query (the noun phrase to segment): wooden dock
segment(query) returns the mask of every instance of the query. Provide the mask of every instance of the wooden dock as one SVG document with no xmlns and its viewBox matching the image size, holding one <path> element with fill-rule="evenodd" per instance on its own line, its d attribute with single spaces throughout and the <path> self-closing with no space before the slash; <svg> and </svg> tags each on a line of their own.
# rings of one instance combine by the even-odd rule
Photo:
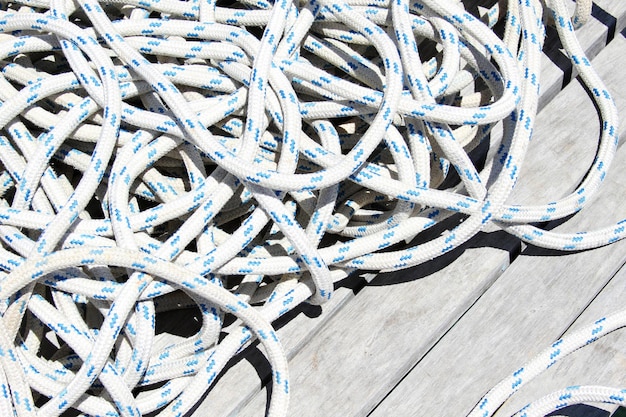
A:
<svg viewBox="0 0 626 417">
<path fill-rule="evenodd" d="M 623 307 L 626 294 L 626 241 L 589 251 L 565 253 L 529 247 L 494 226 L 445 256 L 407 270 L 377 275 L 358 273 L 341 282 L 333 299 L 322 307 L 302 306 L 275 324 L 289 358 L 291 385 L 290 416 L 465 416 L 490 388 L 561 336 Z M 588 95 L 572 74 L 566 58 L 549 33 L 543 65 L 541 106 L 532 144 L 519 182 L 509 202 L 527 204 L 570 192 L 582 178 L 593 157 L 600 125 Z M 498 415 L 510 415 L 527 403 L 559 388 L 580 383 L 626 387 L 626 334 L 618 331 L 568 357 L 517 393 L 499 410 Z M 614 96 L 622 121 L 626 121 L 626 1 L 604 0 L 594 3 L 593 19 L 579 31 L 579 38 L 594 66 Z M 236 357 L 198 407 L 192 416 L 262 416 L 266 408 L 269 366 L 255 344 Z M 621 168 L 626 166 L 626 149 L 621 145 L 599 196 L 581 212 L 567 221 L 544 224 L 545 228 L 563 231 L 587 230 L 610 224 L 626 216 L 626 179 Z M 610 416 L 617 407 L 591 404 L 562 411 L 566 415 Z M 162 335 L 179 330 L 185 314 L 181 313 L 161 327 Z M 626 123 L 622 122 L 620 136 L 626 136 Z"/>
</svg>

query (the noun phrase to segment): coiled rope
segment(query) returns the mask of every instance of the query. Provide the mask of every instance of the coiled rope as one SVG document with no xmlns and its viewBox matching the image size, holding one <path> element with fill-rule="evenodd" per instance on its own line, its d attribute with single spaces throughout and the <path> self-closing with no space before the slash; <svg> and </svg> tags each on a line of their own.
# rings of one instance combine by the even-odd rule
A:
<svg viewBox="0 0 626 417">
<path fill-rule="evenodd" d="M 159 411 L 159 415 L 184 415 L 194 406 L 234 355 L 256 338 L 263 344 L 273 373 L 269 415 L 287 415 L 289 391 L 287 361 L 271 323 L 304 302 L 320 304 L 331 298 L 334 284 L 356 269 L 386 271 L 412 267 L 456 248 L 491 223 L 537 246 L 563 250 L 582 250 L 608 244 L 625 237 L 623 222 L 586 233 L 564 234 L 542 230 L 529 224 L 562 218 L 579 211 L 598 189 L 616 152 L 618 115 L 612 100 L 578 44 L 573 30 L 588 18 L 592 2 L 580 0 L 572 17 L 559 0 L 546 2 L 563 45 L 596 105 L 602 125 L 596 157 L 577 190 L 557 201 L 535 206 L 510 206 L 505 203 L 516 182 L 532 135 L 539 92 L 539 63 L 544 37 L 544 6 L 533 0 L 495 3 L 481 16 L 472 16 L 459 1 L 276 1 L 78 0 L 19 0 L 2 3 L 0 14 L 0 129 L 0 312 L 0 415 L 57 416 L 72 408 L 88 415 L 137 416 Z M 199 333 L 165 348 L 156 348 L 155 314 L 182 307 L 196 307 L 203 321 Z M 477 405 L 476 415 L 490 415 L 514 390 L 507 381 Z M 457 227 L 418 245 L 404 244 L 453 215 L 463 219 Z M 610 400 L 618 397 L 614 390 L 580 389 L 571 398 Z M 590 340 L 579 334 L 560 351 L 569 352 Z M 605 332 L 625 325 L 623 314 L 610 319 Z M 481 143 L 489 145 L 484 166 L 476 162 Z M 555 400 L 551 397 L 535 407 L 541 415 Z M 491 130 L 502 123 L 503 138 L 490 137 Z M 527 379 L 545 364 L 524 367 Z M 226 327 L 228 315 L 238 320 Z"/>
</svg>

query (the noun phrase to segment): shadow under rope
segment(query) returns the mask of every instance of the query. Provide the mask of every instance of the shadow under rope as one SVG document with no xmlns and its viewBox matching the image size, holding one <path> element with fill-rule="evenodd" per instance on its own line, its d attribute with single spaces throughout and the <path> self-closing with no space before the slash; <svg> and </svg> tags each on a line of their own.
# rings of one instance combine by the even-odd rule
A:
<svg viewBox="0 0 626 417">
<path fill-rule="evenodd" d="M 561 90 L 567 86 L 572 81 L 573 69 L 571 61 L 563 51 L 563 47 L 558 36 L 556 29 L 551 26 L 546 26 L 546 39 L 544 45 L 543 53 L 556 65 L 563 71 L 563 77 Z M 607 35 L 601 47 L 603 47 L 609 44 L 615 37 L 617 26 L 617 18 L 616 18 L 593 2 L 591 16 L 598 21 L 607 27 Z"/>
<path fill-rule="evenodd" d="M 500 249 L 508 253 L 510 262 L 514 260 L 521 251 L 521 241 L 515 237 L 503 231 L 493 232 L 480 232 L 462 245 L 455 249 L 432 260 L 404 270 L 377 274 L 373 280 L 369 281 L 364 276 L 369 271 L 357 271 L 335 284 L 335 289 L 342 288 L 348 288 L 356 295 L 366 286 L 376 286 L 393 285 L 416 280 L 429 276 L 447 267 L 462 255 L 466 249 L 491 247 Z M 259 348 L 259 342 L 255 341 L 236 356 L 232 358 L 212 386 L 194 408 L 185 416 L 190 417 L 202 403 L 212 390 L 219 385 L 219 381 L 223 376 L 227 372 L 240 362 L 247 361 L 255 371 L 261 386 L 266 387 L 266 408 L 272 391 L 271 376 L 271 369 L 266 357 Z M 421 233 L 408 244 L 400 243 L 389 248 L 385 251 L 400 250 L 407 247 L 418 245 L 431 240 L 452 229 L 462 222 L 465 216 L 461 215 L 455 215 L 440 222 L 428 230 Z M 277 320 L 273 324 L 277 330 L 288 324 L 301 314 L 311 318 L 319 317 L 323 311 L 323 307 L 303 303 Z M 243 398 L 238 406 L 244 406 L 248 398 Z"/>
<path fill-rule="evenodd" d="M 396 284 L 426 277 L 444 268 L 452 263 L 468 248 L 493 247 L 501 249 L 508 252 L 511 260 L 519 254 L 520 241 L 516 238 L 503 231 L 496 231 L 491 233 L 481 232 L 464 244 L 444 255 L 433 260 L 405 270 L 379 274 L 369 283 L 362 277 L 363 271 L 353 274 L 337 283 L 336 287 L 349 288 L 356 294 L 367 285 L 379 286 Z M 219 384 L 219 381 L 226 372 L 241 361 L 246 361 L 253 367 L 262 386 L 266 388 L 266 406 L 267 408 L 272 391 L 270 364 L 259 348 L 259 342 L 255 341 L 238 355 L 231 359 L 206 395 Z M 313 318 L 322 314 L 322 307 L 314 306 L 304 303 L 274 322 L 274 328 L 279 329 L 289 323 L 298 316 L 302 314 L 308 317 Z M 449 219 L 434 227 L 430 234 L 440 234 L 442 230 L 446 230 L 460 219 Z M 196 411 L 195 407 L 186 415 L 190 417 Z M 418 239 L 428 241 L 429 237 L 425 236 Z M 242 398 L 241 407 L 245 404 L 246 399 Z M 196 406 L 203 404 L 201 399 Z"/>
<path fill-rule="evenodd" d="M 408 269 L 378 274 L 368 285 L 374 286 L 378 286 L 399 284 L 427 277 L 447 267 L 459 258 L 467 249 L 491 247 L 499 249 L 508 252 L 510 264 L 519 255 L 521 248 L 521 243 L 519 239 L 503 231 L 497 231 L 493 232 L 480 232 L 463 244 L 447 253 L 443 255 Z"/>
<path fill-rule="evenodd" d="M 362 275 L 368 271 L 359 271 L 336 283 L 335 288 L 348 288 L 356 295 L 367 285 L 374 286 L 395 285 L 424 278 L 444 269 L 454 262 L 468 249 L 486 247 L 498 248 L 509 253 L 510 264 L 522 253 L 529 256 L 564 256 L 577 252 L 567 252 L 540 248 L 530 245 L 522 251 L 521 240 L 501 230 L 492 232 L 481 232 L 457 248 L 441 256 L 413 267 L 403 270 L 377 274 L 375 278 L 369 282 Z M 268 405 L 272 390 L 270 365 L 260 348 L 257 340 L 237 355 L 231 359 L 206 395 L 217 385 L 224 374 L 241 361 L 247 361 L 255 370 L 262 386 L 266 388 L 266 406 Z M 547 26 L 547 37 L 543 53 L 563 71 L 563 89 L 572 79 L 572 66 L 568 57 L 564 54 L 555 29 Z M 300 314 L 314 319 L 323 313 L 322 307 L 303 303 L 274 322 L 275 330 L 286 326 Z M 586 405 L 577 405 L 564 408 L 550 415 L 561 415 L 569 417 L 608 417 L 612 415 L 607 411 Z M 604 47 L 616 37 L 617 19 L 597 5 L 593 3 L 592 16 L 608 28 Z M 429 240 L 452 228 L 461 221 L 462 216 L 454 216 L 437 225 L 425 233 L 420 234 L 410 245 L 418 244 Z M 538 225 L 539 227 L 550 230 L 570 219 L 571 217 Z M 202 403 L 202 398 L 186 416 L 190 417 Z M 621 414 L 616 413 L 612 416 L 626 417 L 626 408 Z M 408 245 L 397 245 L 389 250 L 400 249 Z M 198 312 L 191 310 L 187 313 L 192 317 Z M 626 28 L 620 31 L 621 35 L 626 37 Z M 242 399 L 241 407 L 245 404 L 246 399 Z"/>
<path fill-rule="evenodd" d="M 562 408 L 547 415 L 546 417 L 558 416 L 569 417 L 611 417 L 611 412 L 590 405 L 582 404 L 576 404 L 578 405 L 573 405 Z M 625 417 L 625 413 L 618 414 L 619 411 L 612 415 L 615 417 L 619 417 L 617 416 Z"/>
</svg>

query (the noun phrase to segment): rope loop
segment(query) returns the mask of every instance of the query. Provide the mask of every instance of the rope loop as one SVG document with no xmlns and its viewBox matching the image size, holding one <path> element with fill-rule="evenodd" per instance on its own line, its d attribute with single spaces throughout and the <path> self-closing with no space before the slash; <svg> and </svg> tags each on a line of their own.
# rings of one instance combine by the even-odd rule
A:
<svg viewBox="0 0 626 417">
<path fill-rule="evenodd" d="M 574 235 L 541 230 L 531 224 L 563 218 L 581 210 L 600 188 L 617 148 L 618 117 L 614 102 L 579 45 L 574 31 L 591 15 L 591 1 L 577 1 L 573 16 L 560 0 L 502 1 L 468 10 L 458 0 L 342 0 L 231 0 L 227 1 L 131 0 L 15 0 L 0 7 L 0 415 L 55 416 L 69 412 L 106 416 L 187 415 L 235 355 L 256 339 L 263 345 L 272 371 L 271 416 L 287 416 L 290 389 L 286 356 L 271 323 L 303 303 L 322 304 L 330 299 L 337 283 L 356 270 L 391 271 L 418 265 L 457 248 L 492 223 L 534 245 L 561 250 L 581 250 L 609 244 L 625 237 L 624 222 Z M 592 96 L 602 127 L 593 164 L 571 194 L 544 204 L 518 206 L 506 203 L 520 175 L 536 119 L 545 18 L 550 15 L 565 49 Z M 179 308 L 194 312 L 198 322 L 188 336 L 175 339 L 159 331 L 162 315 Z M 615 390 L 578 390 L 580 398 L 615 396 Z M 505 389 L 486 400 L 490 407 L 510 395 Z M 432 231 L 447 224 L 455 225 L 441 234 Z M 536 407 L 545 412 L 549 398 Z M 620 315 L 611 328 L 624 325 Z"/>
</svg>

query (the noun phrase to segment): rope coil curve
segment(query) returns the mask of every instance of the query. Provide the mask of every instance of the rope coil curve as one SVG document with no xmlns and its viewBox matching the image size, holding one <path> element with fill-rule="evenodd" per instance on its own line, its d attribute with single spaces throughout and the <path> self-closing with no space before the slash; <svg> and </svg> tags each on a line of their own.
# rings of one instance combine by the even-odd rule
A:
<svg viewBox="0 0 626 417">
<path fill-rule="evenodd" d="M 412 267 L 454 249 L 492 223 L 534 245 L 561 250 L 583 250 L 609 244 L 626 236 L 623 221 L 599 230 L 569 235 L 543 230 L 530 224 L 563 218 L 581 210 L 600 187 L 617 147 L 618 114 L 610 95 L 577 42 L 574 32 L 590 15 L 591 1 L 578 1 L 573 16 L 559 0 L 494 2 L 472 14 L 460 1 L 422 0 L 329 1 L 203 0 L 18 0 L 0 5 L 0 415 L 59 416 L 72 408 L 86 415 L 137 416 L 148 414 L 184 416 L 213 384 L 230 359 L 256 338 L 263 344 L 272 370 L 271 416 L 287 415 L 289 392 L 287 360 L 271 323 L 304 302 L 322 304 L 331 298 L 335 284 L 357 269 L 388 271 Z M 570 195 L 542 205 L 512 206 L 506 202 L 517 180 L 533 132 L 540 86 L 540 62 L 547 11 L 563 45 L 596 105 L 602 126 L 596 156 L 583 181 Z M 195 335 L 165 347 L 158 347 L 155 325 L 157 313 L 190 306 L 199 310 L 202 325 Z M 453 216 L 463 221 L 442 235 L 426 234 L 432 227 Z M 511 395 L 505 389 L 479 404 L 475 415 L 489 415 L 486 407 Z M 580 390 L 579 398 L 616 397 L 614 390 Z M 417 236 L 431 236 L 418 245 L 409 243 Z M 501 124 L 502 138 L 490 133 Z M 549 398 L 536 407 L 544 414 Z M 621 315 L 611 329 L 625 324 Z"/>
</svg>

